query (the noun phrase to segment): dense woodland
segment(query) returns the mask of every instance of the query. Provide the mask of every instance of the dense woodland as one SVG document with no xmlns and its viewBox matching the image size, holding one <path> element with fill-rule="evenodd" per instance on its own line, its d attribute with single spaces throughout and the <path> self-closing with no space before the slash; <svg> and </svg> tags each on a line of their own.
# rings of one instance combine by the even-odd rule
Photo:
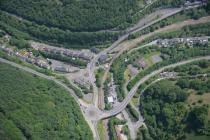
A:
<svg viewBox="0 0 210 140">
<path fill-rule="evenodd" d="M 105 32 L 90 32 L 92 33 L 84 32 L 72 32 L 68 30 L 67 31 L 56 28 L 50 28 L 46 26 L 37 24 L 32 22 L 23 20 L 21 21 L 14 17 L 7 14 L 8 13 L 2 12 L 0 10 L 0 16 L 1 20 L 0 24 L 0 28 L 5 31 L 9 34 L 17 38 L 18 39 L 26 39 L 24 40 L 32 39 L 55 44 L 59 46 L 80 48 L 78 47 L 82 46 L 83 48 L 87 48 L 93 45 L 102 45 L 113 41 L 116 40 L 119 33 Z"/>
<path fill-rule="evenodd" d="M 34 139 L 47 140 L 45 139 L 80 140 L 93 139 L 92 134 L 87 124 L 84 119 L 79 107 L 69 93 L 62 88 L 55 84 L 55 83 L 24 72 L 20 70 L 1 63 L 0 64 L 0 129 L 0 138 L 4 138 L 6 140 L 15 140 Z"/>
<path fill-rule="evenodd" d="M 113 28 L 117 26 L 123 22 L 129 22 L 131 15 L 135 13 L 139 8 L 138 4 L 138 0 L 117 0 L 113 1 L 107 0 L 79 0 L 81 1 L 75 0 L 44 0 L 40 1 L 28 0 L 3 0 L 1 4 L 0 8 L 4 10 L 15 14 L 25 18 L 31 21 L 35 21 L 37 23 L 46 25 L 52 27 L 58 27 L 62 29 L 69 29 L 72 31 L 94 31 L 106 29 Z"/>
<path fill-rule="evenodd" d="M 1 9 L 9 12 L 32 21 L 34 21 L 39 24 L 43 24 L 52 27 L 57 27 L 63 29 L 69 29 L 72 31 L 94 31 L 106 29 L 114 28 L 123 23 L 132 23 L 132 16 L 138 11 L 143 8 L 146 4 L 144 0 L 117 0 L 113 1 L 107 0 L 79 0 L 81 1 L 75 0 L 49 0 L 51 1 L 45 0 L 40 1 L 28 0 L 2 0 L 0 7 Z M 160 0 L 152 7 L 159 6 L 164 6 L 171 5 L 176 6 L 184 3 L 186 0 Z"/>
<path fill-rule="evenodd" d="M 107 0 L 80 0 L 82 1 L 73 0 L 69 1 L 65 0 L 51 0 L 49 1 L 45 0 L 41 1 L 25 0 L 1 0 L 0 3 L 0 28 L 18 39 L 24 39 L 26 40 L 31 39 L 63 47 L 74 48 L 90 48 L 94 46 L 106 47 L 112 42 L 116 40 L 121 33 L 120 31 L 114 32 L 107 32 L 107 29 L 114 28 L 123 29 L 135 23 L 146 14 L 151 13 L 156 8 L 166 6 L 177 6 L 183 3 L 186 0 L 159 0 L 142 11 L 140 15 L 137 13 L 144 8 L 145 4 L 145 0 L 117 0 L 113 1 Z"/>
<path fill-rule="evenodd" d="M 189 95 L 189 93 L 185 91 L 187 90 L 181 89 L 178 85 L 174 85 L 173 82 L 163 81 L 154 85 L 145 91 L 143 96 L 141 99 L 141 109 L 144 117 L 145 117 L 148 128 L 149 133 L 143 136 L 145 140 L 158 140 L 181 139 L 186 139 L 186 133 L 194 131 L 196 134 L 203 135 L 210 135 L 210 120 L 208 116 L 208 111 L 209 105 L 201 105 L 188 106 L 187 101 L 186 101 Z M 194 83 L 196 81 L 187 79 L 189 84 Z M 206 85 L 209 92 L 210 87 Z M 210 80 L 207 81 L 209 84 Z M 192 84 L 192 89 L 194 85 Z M 199 101 L 201 104 L 202 101 Z M 197 81 L 200 79 L 196 79 Z M 191 87 L 187 88 L 191 89 Z"/>
</svg>

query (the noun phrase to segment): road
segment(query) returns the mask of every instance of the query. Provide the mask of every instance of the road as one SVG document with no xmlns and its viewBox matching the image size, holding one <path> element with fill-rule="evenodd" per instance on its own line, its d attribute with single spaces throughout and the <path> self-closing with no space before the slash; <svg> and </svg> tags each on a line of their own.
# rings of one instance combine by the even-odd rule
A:
<svg viewBox="0 0 210 140">
<path fill-rule="evenodd" d="M 93 86 L 93 90 L 94 94 L 93 98 L 93 102 L 96 108 L 97 106 L 98 108 L 98 89 L 95 83 L 95 76 L 94 72 L 95 68 L 95 64 L 96 64 L 99 58 L 102 54 L 106 54 L 110 52 L 112 50 L 117 47 L 121 47 L 120 44 L 122 42 L 126 40 L 130 34 L 132 34 L 140 31 L 160 21 L 173 15 L 178 13 L 184 9 L 185 8 L 173 8 L 167 11 L 164 15 L 157 19 L 152 21 L 145 25 L 141 23 L 140 25 L 140 23 L 136 25 L 132 28 L 129 29 L 123 36 L 119 37 L 119 39 L 113 43 L 110 47 L 102 51 L 98 54 L 92 60 L 88 65 L 87 68 L 88 66 L 89 77 L 90 81 Z M 118 54 L 115 58 L 119 56 Z M 156 13 L 158 12 L 160 11 L 156 11 Z"/>
<path fill-rule="evenodd" d="M 183 10 L 183 8 L 176 8 L 178 9 L 174 9 L 174 11 L 166 13 L 162 17 L 142 26 L 142 24 L 138 24 L 132 28 L 131 28 L 108 48 L 101 52 L 95 57 L 92 60 L 88 65 L 88 69 L 90 81 L 92 83 L 93 87 L 94 94 L 93 99 L 96 110 L 97 115 L 95 116 L 99 115 L 98 119 L 94 118 L 89 118 L 89 116 L 85 114 L 86 110 L 81 106 L 81 102 L 75 94 L 74 91 L 67 87 L 66 85 L 52 77 L 43 74 L 35 71 L 31 69 L 12 62 L 6 60 L 1 58 L 0 59 L 1 62 L 9 64 L 13 66 L 24 70 L 28 72 L 36 75 L 46 79 L 54 81 L 54 82 L 63 87 L 69 92 L 70 92 L 73 97 L 80 107 L 82 111 L 82 113 L 85 119 L 89 125 L 93 133 L 95 139 L 99 140 L 98 132 L 96 126 L 97 120 L 103 119 L 117 114 L 123 110 L 127 105 L 130 101 L 138 88 L 140 84 L 147 80 L 147 79 L 153 75 L 155 75 L 157 71 L 154 72 L 146 76 L 137 83 L 128 94 L 128 95 L 122 103 L 118 106 L 114 108 L 110 111 L 105 111 L 101 112 L 100 110 L 97 110 L 98 106 L 98 88 L 96 87 L 94 69 L 95 71 L 95 65 L 102 54 L 106 54 L 110 52 L 112 50 L 117 47 L 121 47 L 121 43 L 127 39 L 129 35 L 140 31 L 160 21 L 177 13 Z M 117 53 L 116 58 L 121 55 L 121 51 L 118 55 Z M 173 65 L 175 66 L 179 64 L 180 66 L 182 62 Z M 127 49 L 130 47 L 126 48 Z"/>
<path fill-rule="evenodd" d="M 106 70 L 107 73 L 110 69 L 110 67 L 116 59 L 117 58 L 121 55 L 126 51 L 129 50 L 137 45 L 138 43 L 147 38 L 157 34 L 160 33 L 167 32 L 180 29 L 185 26 L 192 25 L 200 24 L 202 23 L 206 23 L 210 21 L 210 16 L 208 16 L 206 17 L 201 18 L 198 20 L 191 20 L 193 19 L 185 20 L 186 21 L 176 23 L 159 29 L 154 31 L 154 32 L 149 33 L 138 37 L 138 38 L 131 40 L 124 41 L 124 42 L 118 45 L 122 48 L 121 49 L 117 54 L 115 54 L 113 58 L 109 64 L 109 66 Z"/>
<path fill-rule="evenodd" d="M 206 76 L 210 76 L 210 73 L 206 73 L 204 74 L 198 74 L 190 76 L 183 76 L 167 77 L 159 78 L 153 81 L 148 85 L 141 91 L 141 95 L 139 96 L 138 101 L 140 101 L 140 97 L 143 96 L 144 91 L 153 85 L 160 81 L 167 79 L 171 79 L 174 78 L 172 79 L 183 78 L 194 78 Z M 137 133 L 138 128 L 142 126 L 143 124 L 146 128 L 146 123 L 145 125 L 144 120 L 142 116 L 140 115 L 142 118 L 138 118 L 140 119 L 134 124 L 133 125 L 132 127 L 134 131 L 135 130 Z M 140 109 L 137 110 L 138 109 L 134 106 L 133 108 L 135 108 L 135 110 L 136 110 L 141 114 Z"/>
<path fill-rule="evenodd" d="M 47 79 L 53 81 L 57 84 L 61 86 L 66 89 L 75 100 L 80 107 L 82 113 L 86 121 L 90 127 L 93 133 L 94 139 L 100 140 L 99 139 L 99 138 L 96 128 L 96 124 L 91 121 L 91 120 L 92 119 L 87 117 L 89 116 L 84 113 L 85 112 L 83 107 L 80 105 L 82 104 L 81 101 L 76 95 L 74 91 L 66 86 L 66 85 L 52 77 L 46 75 L 38 72 L 27 67 L 25 67 L 21 65 L 17 64 L 13 62 L 11 62 L 2 58 L 0 58 L 0 62 L 8 64 L 12 66 L 23 70 L 29 73 L 36 75 L 45 79 Z"/>
<path fill-rule="evenodd" d="M 125 41 L 129 35 L 130 34 L 138 32 L 160 21 L 177 13 L 183 10 L 180 7 L 179 9 L 175 9 L 177 10 L 170 13 L 169 13 L 160 19 L 154 21 L 142 27 L 136 28 L 136 30 L 132 31 L 131 31 L 120 38 L 109 47 L 111 48 L 108 48 L 101 52 L 102 53 L 97 56 L 100 56 L 101 54 L 105 54 L 109 52 L 115 48 L 119 47 L 120 49 L 120 51 L 116 54 L 115 54 L 110 62 L 108 67 L 105 72 L 102 83 L 105 81 L 106 77 L 107 76 L 111 66 L 116 59 L 117 58 L 124 52 L 128 50 L 137 45 L 140 41 L 144 40 L 144 39 L 159 33 L 179 29 L 185 26 L 209 22 L 210 18 L 210 16 L 202 18 L 198 20 L 186 20 L 186 21 L 173 24 L 159 29 L 155 31 L 141 36 L 135 39 Z M 95 69 L 95 65 L 93 65 L 97 62 L 98 58 L 96 56 L 95 60 L 94 60 L 90 62 L 92 66 L 90 69 L 89 72 L 93 71 L 91 69 Z M 94 81 L 94 77 L 89 79 L 93 80 L 93 81 L 90 82 L 94 85 Z M 95 100 L 98 100 L 98 97 L 94 97 L 94 102 L 98 102 Z M 97 96 L 99 94 L 96 92 L 94 94 L 94 96 Z M 89 75 L 93 76 L 94 75 L 89 73 Z M 95 90 L 94 91 L 98 91 L 98 90 L 99 89 Z M 191 7 L 189 8 L 193 8 L 195 7 Z M 98 87 L 94 86 L 95 87 L 97 88 Z M 103 84 L 102 85 L 103 87 Z"/>
<path fill-rule="evenodd" d="M 131 100 L 138 89 L 139 86 L 148 80 L 152 77 L 160 73 L 166 69 L 171 68 L 172 68 L 189 63 L 196 61 L 202 60 L 206 59 L 204 60 L 209 60 L 210 58 L 210 56 L 203 56 L 205 57 L 200 57 L 191 59 L 189 60 L 183 61 L 173 64 L 166 66 L 163 67 L 157 70 L 156 70 L 149 74 L 145 76 L 135 84 L 133 88 L 131 89 L 126 97 L 123 101 L 123 102 L 119 103 L 121 104 L 115 107 L 111 110 L 107 111 L 103 111 L 103 113 L 100 117 L 99 119 L 102 119 L 110 117 L 115 115 L 119 113 L 125 109 L 125 108 Z"/>
<path fill-rule="evenodd" d="M 130 101 L 136 92 L 139 86 L 146 81 L 152 77 L 158 74 L 166 69 L 175 67 L 189 63 L 196 61 L 203 60 L 209 60 L 210 58 L 210 56 L 203 56 L 205 57 L 200 57 L 180 62 L 163 67 L 158 70 L 154 71 L 151 73 L 142 78 L 142 79 L 135 84 L 135 85 L 130 91 L 127 96 L 120 105 L 116 107 L 109 111 L 97 112 L 100 115 L 95 119 L 98 119 L 94 121 L 90 121 L 91 119 L 86 117 L 89 115 L 86 115 L 84 110 L 81 105 L 80 107 L 80 102 L 79 98 L 75 95 L 73 90 L 69 89 L 66 85 L 61 82 L 57 80 L 52 77 L 48 76 L 33 70 L 27 67 L 22 66 L 13 62 L 0 58 L 0 62 L 2 62 L 13 66 L 28 72 L 38 76 L 46 79 L 51 80 L 65 88 L 68 92 L 69 91 L 75 100 L 79 105 L 82 113 L 85 119 L 89 125 L 92 131 L 93 131 L 94 139 L 99 139 L 98 133 L 96 125 L 98 120 L 99 120 L 113 116 L 119 113 L 124 110 L 127 105 Z"/>
<path fill-rule="evenodd" d="M 134 126 L 128 114 L 124 109 L 122 112 L 122 113 L 124 117 L 127 121 L 127 124 L 130 132 L 131 138 L 133 140 L 137 139 L 136 138 L 136 132 L 137 132 L 134 127 Z"/>
</svg>

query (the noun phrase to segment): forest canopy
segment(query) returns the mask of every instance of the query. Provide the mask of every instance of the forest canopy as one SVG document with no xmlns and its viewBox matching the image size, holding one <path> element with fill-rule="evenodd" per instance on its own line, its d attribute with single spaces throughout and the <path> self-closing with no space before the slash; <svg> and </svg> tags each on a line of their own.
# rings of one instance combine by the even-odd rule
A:
<svg viewBox="0 0 210 140">
<path fill-rule="evenodd" d="M 67 91 L 55 84 L 54 82 L 43 79 L 7 65 L 0 63 L 0 129 L 0 138 L 4 138 L 6 140 L 19 140 L 32 139 L 47 140 L 45 139 L 80 140 L 93 139 L 92 134 L 87 124 L 84 119 L 79 107 L 74 100 Z"/>
<path fill-rule="evenodd" d="M 106 29 L 113 28 L 123 22 L 129 22 L 131 15 L 137 11 L 139 7 L 138 0 L 116 0 L 112 1 L 108 0 L 41 0 L 43 1 L 37 0 L 3 0 L 0 6 L 0 8 L 4 10 L 25 18 L 29 20 L 34 21 L 40 24 L 57 27 L 64 29 L 69 29 L 72 31 L 94 31 Z"/>
<path fill-rule="evenodd" d="M 186 0 L 158 0 L 153 3 L 145 8 L 146 4 L 147 5 L 145 0 L 116 0 L 112 1 L 108 0 L 8 0 L 0 0 L 0 29 L 6 31 L 9 35 L 13 36 L 27 40 L 37 40 L 37 41 L 55 45 L 60 47 L 75 48 L 79 49 L 81 48 L 102 47 L 106 47 L 116 40 L 121 35 L 123 30 L 132 25 L 136 23 L 142 18 L 146 15 L 149 14 L 159 7 L 175 7 L 181 5 Z"/>
</svg>

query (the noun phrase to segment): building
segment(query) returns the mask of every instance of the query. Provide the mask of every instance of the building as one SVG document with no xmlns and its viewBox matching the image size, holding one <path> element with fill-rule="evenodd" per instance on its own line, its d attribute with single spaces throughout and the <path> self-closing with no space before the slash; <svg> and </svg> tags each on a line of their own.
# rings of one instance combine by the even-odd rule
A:
<svg viewBox="0 0 210 140">
<path fill-rule="evenodd" d="M 146 0 L 146 3 L 147 5 L 152 3 L 152 0 Z"/>
<path fill-rule="evenodd" d="M 111 96 L 109 96 L 108 99 L 108 103 L 114 103 L 114 98 Z"/>
<path fill-rule="evenodd" d="M 187 2 L 186 0 L 185 6 L 189 6 L 202 5 L 207 5 L 208 1 L 206 0 L 188 0 Z"/>
<path fill-rule="evenodd" d="M 35 58 L 35 63 L 34 64 L 44 69 L 50 69 L 50 67 L 47 61 L 41 58 Z"/>
<path fill-rule="evenodd" d="M 163 77 L 172 78 L 177 76 L 177 73 L 175 72 L 164 72 L 160 73 L 160 76 Z"/>
<path fill-rule="evenodd" d="M 102 54 L 99 58 L 99 62 L 101 63 L 105 63 L 107 61 L 108 57 L 108 55 L 106 54 Z"/>
<path fill-rule="evenodd" d="M 92 59 L 92 56 L 87 53 L 83 52 L 79 54 L 79 56 L 80 58 L 88 61 Z"/>
<path fill-rule="evenodd" d="M 157 41 L 157 45 L 159 45 L 161 47 L 174 47 L 174 45 L 179 44 L 186 44 L 190 46 L 194 45 L 195 44 L 207 44 L 208 42 L 209 37 L 203 36 L 205 37 L 195 37 L 181 38 L 165 39 L 158 39 Z"/>
<path fill-rule="evenodd" d="M 74 50 L 66 49 L 62 48 L 58 48 L 53 46 L 51 46 L 44 44 L 33 42 L 31 43 L 31 47 L 37 50 L 44 51 L 52 54 L 63 55 L 67 56 L 68 57 L 75 58 L 79 58 L 84 60 L 89 61 L 93 58 L 93 53 L 92 53 L 88 50 L 80 50 L 82 51 Z"/>
<path fill-rule="evenodd" d="M 94 47 L 90 49 L 91 51 L 92 52 L 96 54 L 97 54 L 101 51 L 97 48 Z"/>
<path fill-rule="evenodd" d="M 14 52 L 12 48 L 7 48 L 4 46 L 2 46 L 3 52 L 4 50 L 7 54 L 12 55 L 13 55 Z"/>
</svg>

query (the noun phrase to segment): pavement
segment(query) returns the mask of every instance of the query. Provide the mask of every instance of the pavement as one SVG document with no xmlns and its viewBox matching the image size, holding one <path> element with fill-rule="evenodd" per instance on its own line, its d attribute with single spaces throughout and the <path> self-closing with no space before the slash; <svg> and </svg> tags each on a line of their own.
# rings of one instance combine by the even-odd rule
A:
<svg viewBox="0 0 210 140">
<path fill-rule="evenodd" d="M 103 111 L 103 115 L 101 115 L 99 119 L 102 119 L 110 117 L 115 115 L 119 113 L 124 110 L 124 109 L 128 104 L 133 97 L 136 92 L 138 89 L 138 87 L 146 81 L 150 79 L 152 77 L 160 73 L 166 69 L 171 68 L 172 68 L 190 63 L 195 61 L 204 60 L 209 60 L 210 58 L 210 56 L 203 56 L 205 57 L 200 57 L 191 59 L 184 61 L 183 61 L 173 64 L 166 66 L 163 67 L 157 70 L 156 70 L 140 79 L 129 92 L 125 99 L 120 103 L 121 104 L 108 111 Z"/>
<path fill-rule="evenodd" d="M 143 26 L 141 25 L 143 24 L 139 24 L 130 29 L 126 34 L 121 37 L 108 48 L 101 52 L 102 53 L 97 56 L 99 56 L 102 54 L 110 52 L 115 49 L 119 47 L 119 49 L 120 51 L 116 54 L 114 56 L 111 61 L 110 60 L 109 66 L 106 70 L 104 75 L 103 80 L 106 79 L 107 74 L 109 71 L 111 66 L 116 58 L 117 58 L 124 52 L 135 46 L 136 44 L 146 38 L 158 33 L 167 31 L 172 30 L 179 29 L 184 26 L 189 25 L 197 24 L 202 23 L 209 22 L 210 18 L 210 17 L 200 18 L 202 19 L 196 20 L 187 20 L 184 22 L 179 23 L 170 25 L 163 28 L 161 28 L 155 31 L 139 37 L 133 40 L 125 41 L 129 35 L 140 31 L 162 20 L 180 12 L 185 9 L 189 9 L 197 7 L 198 6 L 192 6 L 194 7 L 182 8 L 172 8 L 170 11 L 168 8 L 168 12 L 160 18 L 153 21 Z M 94 93 L 94 97 L 95 96 L 93 101 L 96 102 L 96 107 L 98 104 L 98 91 L 97 87 L 94 84 L 94 80 L 90 82 L 94 85 L 93 87 L 97 89 L 93 90 L 97 92 Z M 94 73 L 95 65 L 98 59 L 98 57 L 94 57 L 96 58 L 90 62 L 92 67 L 91 66 L 89 71 L 90 72 Z M 95 74 L 90 74 L 88 75 L 92 76 Z M 91 78 L 89 79 L 93 79 L 95 78 Z M 159 12 L 157 11 L 156 11 L 157 13 Z M 124 41 L 126 42 L 123 42 Z"/>
<path fill-rule="evenodd" d="M 86 121 L 90 127 L 93 133 L 94 139 L 100 140 L 99 139 L 99 134 L 98 136 L 97 131 L 95 125 L 95 121 L 91 121 L 94 120 L 95 120 L 96 117 L 92 117 L 91 115 L 92 115 L 90 111 L 86 111 L 86 108 L 92 108 L 87 104 L 86 104 L 79 99 L 76 95 L 73 90 L 67 87 L 66 85 L 52 77 L 46 75 L 38 72 L 30 68 L 15 63 L 2 58 L 0 58 L 0 62 L 8 64 L 12 66 L 23 70 L 29 73 L 36 75 L 45 79 L 47 79 L 53 81 L 57 84 L 61 86 L 66 89 L 75 100 L 79 106 L 84 117 Z M 93 109 L 94 110 L 93 113 L 97 112 L 97 114 L 101 113 L 100 112 L 100 110 L 98 113 L 98 111 L 97 109 Z M 97 111 L 95 111 L 96 110 L 97 110 Z"/>
<path fill-rule="evenodd" d="M 145 25 L 144 23 L 146 22 L 146 18 L 141 21 L 136 25 L 128 30 L 126 32 L 123 36 L 119 37 L 117 41 L 116 41 L 108 48 L 102 51 L 96 56 L 94 57 L 88 65 L 89 77 L 90 81 L 93 86 L 94 95 L 93 100 L 94 105 L 97 107 L 98 107 L 98 89 L 95 83 L 96 79 L 95 78 L 94 69 L 95 71 L 95 65 L 97 62 L 99 58 L 102 54 L 106 54 L 112 50 L 117 47 L 122 47 L 119 44 L 127 39 L 129 35 L 140 31 L 162 20 L 180 12 L 185 8 L 170 8 L 172 9 L 167 9 L 167 12 L 164 12 L 164 15 L 157 19 L 150 22 Z M 156 11 L 156 13 L 162 13 L 162 10 L 158 10 L 160 11 Z M 115 58 L 119 56 L 118 54 Z M 110 63 L 109 67 L 111 65 Z"/>
<path fill-rule="evenodd" d="M 106 54 L 110 52 L 112 50 L 117 47 L 122 47 L 121 43 L 127 39 L 129 35 L 140 31 L 158 22 L 179 12 L 183 10 L 183 8 L 175 8 L 174 11 L 166 13 L 160 18 L 150 22 L 148 24 L 144 25 L 141 23 L 138 24 L 126 31 L 126 32 L 123 36 L 119 37 L 117 41 L 116 41 L 108 48 L 96 55 L 88 65 L 87 67 L 88 69 L 89 77 L 90 81 L 93 86 L 94 95 L 93 98 L 94 105 L 90 105 L 88 104 L 84 105 L 76 95 L 73 90 L 67 87 L 66 85 L 52 77 L 43 74 L 26 67 L 20 65 L 1 58 L 0 57 L 0 62 L 6 63 L 13 66 L 46 79 L 51 80 L 65 88 L 66 90 L 70 92 L 73 97 L 80 107 L 80 108 L 85 119 L 89 125 L 93 133 L 95 139 L 99 140 L 99 137 L 96 125 L 97 125 L 97 121 L 103 119 L 113 116 L 123 111 L 132 98 L 136 92 L 139 86 L 150 78 L 164 70 L 168 68 L 170 68 L 200 60 L 206 59 L 210 60 L 210 56 L 196 58 L 180 62 L 170 65 L 166 66 L 147 75 L 140 80 L 135 85 L 129 92 L 126 98 L 118 105 L 111 110 L 109 111 L 102 111 L 98 109 L 98 88 L 96 87 L 94 69 L 95 71 L 95 65 L 102 54 Z M 196 24 L 204 22 L 209 22 L 210 17 L 206 17 L 196 21 L 192 20 L 185 22 L 181 23 L 177 26 L 172 25 L 161 30 L 156 31 L 151 34 L 148 34 L 151 35 L 160 32 L 179 27 L 180 28 L 186 25 L 192 24 Z M 124 51 L 130 48 L 125 46 L 125 50 L 124 49 L 116 55 L 113 59 L 116 58 L 121 55 Z M 141 37 L 134 39 L 134 44 L 141 41 L 142 37 Z M 142 119 L 141 121 L 140 119 L 138 124 L 142 124 Z M 136 128 L 140 125 L 135 125 L 135 129 Z M 143 36 L 145 39 L 148 35 Z M 132 44 L 129 46 L 133 46 L 133 42 Z"/>
<path fill-rule="evenodd" d="M 127 122 L 128 127 L 130 132 L 131 138 L 133 140 L 137 139 L 136 138 L 136 134 L 137 130 L 136 132 L 135 127 L 130 118 L 128 114 L 124 109 L 122 112 L 122 113 Z"/>
</svg>

